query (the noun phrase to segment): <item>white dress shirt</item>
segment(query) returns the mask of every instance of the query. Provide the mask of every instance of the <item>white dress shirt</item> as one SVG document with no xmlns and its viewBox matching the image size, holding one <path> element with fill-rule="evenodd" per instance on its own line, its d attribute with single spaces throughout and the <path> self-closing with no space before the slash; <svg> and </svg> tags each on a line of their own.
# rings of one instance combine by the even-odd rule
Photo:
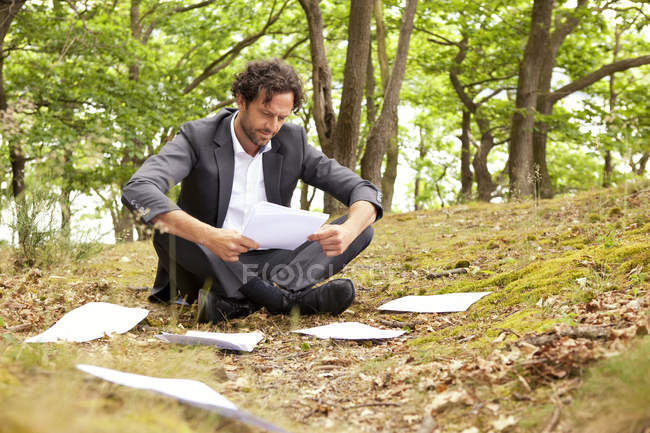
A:
<svg viewBox="0 0 650 433">
<path fill-rule="evenodd" d="M 245 213 L 256 204 L 263 201 L 267 201 L 265 189 L 262 159 L 262 154 L 272 149 L 271 140 L 263 147 L 258 152 L 254 157 L 247 154 L 241 145 L 235 133 L 234 124 L 235 119 L 238 113 L 234 114 L 230 127 L 233 144 L 234 156 L 234 175 L 231 196 L 229 205 L 223 225 L 223 229 L 231 229 L 242 232 Z"/>
</svg>

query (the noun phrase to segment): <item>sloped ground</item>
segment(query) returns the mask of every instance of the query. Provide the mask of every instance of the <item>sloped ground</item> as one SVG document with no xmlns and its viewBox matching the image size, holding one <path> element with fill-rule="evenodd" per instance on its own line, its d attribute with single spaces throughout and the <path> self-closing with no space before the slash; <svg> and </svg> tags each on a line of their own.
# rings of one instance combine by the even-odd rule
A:
<svg viewBox="0 0 650 433">
<path fill-rule="evenodd" d="M 73 369 L 76 363 L 88 363 L 137 373 L 165 377 L 184 377 L 203 381 L 240 406 L 291 431 L 357 432 L 612 431 L 643 432 L 650 428 L 650 342 L 647 336 L 650 269 L 650 184 L 644 182 L 614 190 L 602 190 L 545 201 L 493 205 L 469 204 L 440 210 L 387 216 L 375 225 L 375 241 L 343 274 L 358 283 L 357 301 L 341 316 L 283 317 L 260 313 L 219 326 L 195 325 L 196 310 L 147 304 L 145 292 L 136 288 L 151 284 L 155 266 L 153 248 L 143 243 L 115 246 L 88 261 L 41 270 L 13 271 L 8 251 L 0 251 L 0 316 L 5 327 L 0 344 L 0 432 L 37 432 L 258 431 L 161 397 L 99 381 Z M 93 300 L 150 308 L 148 320 L 127 334 L 83 344 L 23 345 L 23 339 L 47 328 L 69 310 Z M 219 331 L 263 330 L 266 338 L 252 354 L 235 354 L 209 348 L 168 345 L 152 337 L 160 331 L 181 332 L 189 328 Z M 462 291 L 493 291 L 463 314 L 388 314 L 375 311 L 382 302 L 409 294 L 435 294 Z M 352 319 L 382 328 L 399 327 L 409 330 L 403 337 L 387 341 L 362 343 L 319 340 L 288 332 L 293 329 Z M 436 272 L 466 266 L 469 273 L 436 278 Z"/>
</svg>

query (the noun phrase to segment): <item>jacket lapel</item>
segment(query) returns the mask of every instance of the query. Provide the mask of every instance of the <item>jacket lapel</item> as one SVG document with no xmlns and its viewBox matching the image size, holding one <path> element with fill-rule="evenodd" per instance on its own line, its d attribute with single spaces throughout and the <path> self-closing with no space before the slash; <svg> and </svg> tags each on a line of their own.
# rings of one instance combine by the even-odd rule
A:
<svg viewBox="0 0 650 433">
<path fill-rule="evenodd" d="M 218 204 L 216 224 L 217 227 L 222 227 L 228 208 L 231 197 L 234 173 L 234 153 L 232 139 L 230 131 L 230 124 L 232 115 L 225 118 L 220 124 L 215 135 L 215 145 L 214 152 L 218 169 L 219 186 L 218 189 Z"/>
<path fill-rule="evenodd" d="M 280 175 L 282 171 L 283 156 L 277 152 L 276 143 L 272 142 L 272 150 L 263 154 L 263 170 L 266 195 L 269 202 L 284 205 L 280 192 Z"/>
</svg>

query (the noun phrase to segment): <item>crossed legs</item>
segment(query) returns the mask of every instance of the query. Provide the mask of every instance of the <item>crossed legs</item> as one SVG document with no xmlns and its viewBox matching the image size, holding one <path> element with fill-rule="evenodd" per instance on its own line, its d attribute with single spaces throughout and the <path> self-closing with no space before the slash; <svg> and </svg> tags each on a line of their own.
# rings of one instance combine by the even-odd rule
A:
<svg viewBox="0 0 650 433">
<path fill-rule="evenodd" d="M 234 301 L 239 300 L 243 302 L 250 301 L 247 295 L 240 290 L 246 285 L 251 286 L 252 282 L 261 280 L 283 288 L 290 293 L 299 293 L 330 277 L 339 272 L 355 257 L 368 246 L 373 236 L 373 227 L 368 227 L 353 242 L 343 254 L 333 257 L 329 257 L 325 255 L 318 242 L 306 242 L 295 250 L 257 250 L 242 254 L 238 262 L 225 262 L 204 247 L 177 237 L 157 233 L 154 239 L 154 246 L 159 257 L 158 271 L 150 299 L 154 301 L 168 301 L 175 291 L 190 303 L 197 299 L 199 291 L 202 287 L 209 288 L 214 297 Z M 339 225 L 346 220 L 345 216 L 331 222 Z"/>
</svg>

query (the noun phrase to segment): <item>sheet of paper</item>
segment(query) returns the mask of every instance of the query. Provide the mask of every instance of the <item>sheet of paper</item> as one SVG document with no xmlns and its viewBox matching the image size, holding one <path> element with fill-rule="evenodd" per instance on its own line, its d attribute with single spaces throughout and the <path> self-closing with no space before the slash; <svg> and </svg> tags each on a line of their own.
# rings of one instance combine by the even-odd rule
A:
<svg viewBox="0 0 650 433">
<path fill-rule="evenodd" d="M 188 330 L 185 335 L 172 334 L 163 332 L 155 337 L 170 343 L 179 344 L 203 344 L 212 345 L 224 349 L 251 352 L 264 337 L 263 333 L 258 331 L 247 333 L 222 333 L 198 331 L 194 330 Z"/>
<path fill-rule="evenodd" d="M 452 293 L 439 295 L 419 296 L 407 296 L 390 301 L 377 308 L 380 310 L 396 311 L 405 312 L 433 313 L 454 312 L 459 312 L 466 311 L 472 304 L 492 292 L 472 292 L 468 293 Z"/>
<path fill-rule="evenodd" d="M 387 330 L 374 327 L 357 322 L 340 322 L 316 327 L 297 330 L 293 332 L 311 335 L 324 339 L 332 338 L 333 339 L 357 340 L 374 339 L 385 339 L 399 337 L 406 331 L 400 330 Z"/>
<path fill-rule="evenodd" d="M 287 433 L 286 431 L 245 411 L 239 409 L 227 399 L 202 382 L 186 379 L 160 378 L 134 374 L 87 364 L 79 364 L 75 366 L 80 370 L 107 381 L 121 385 L 153 392 L 177 399 L 183 403 L 219 413 L 224 416 L 236 419 L 254 426 L 260 427 L 269 431 L 279 433 Z"/>
<path fill-rule="evenodd" d="M 150 311 L 142 308 L 130 308 L 103 302 L 90 302 L 67 313 L 56 323 L 47 330 L 40 334 L 26 339 L 25 342 L 32 343 L 40 343 L 61 341 L 78 342 L 84 342 L 100 338 L 113 333 L 121 334 L 130 330 L 147 316 Z"/>
<path fill-rule="evenodd" d="M 312 234 L 328 220 L 328 214 L 290 208 L 267 202 L 261 202 L 254 206 L 245 217 L 242 234 L 258 242 L 261 249 L 276 248 L 293 250 L 306 241 L 308 236 Z"/>
</svg>

